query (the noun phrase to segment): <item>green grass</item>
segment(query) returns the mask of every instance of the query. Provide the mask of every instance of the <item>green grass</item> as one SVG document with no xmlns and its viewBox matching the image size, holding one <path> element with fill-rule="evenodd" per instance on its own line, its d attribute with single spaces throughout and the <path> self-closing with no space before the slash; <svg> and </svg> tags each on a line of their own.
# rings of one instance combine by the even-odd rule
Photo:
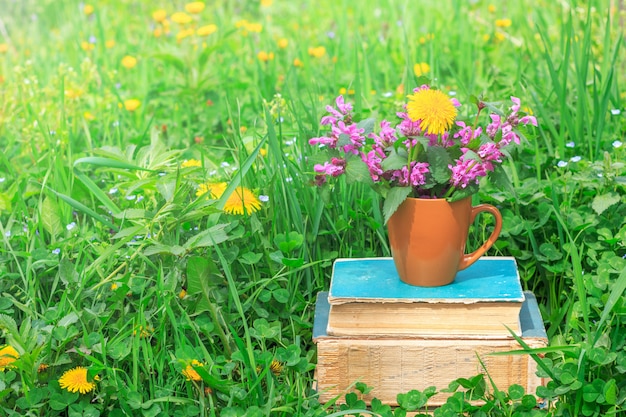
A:
<svg viewBox="0 0 626 417">
<path fill-rule="evenodd" d="M 0 26 L 0 343 L 17 348 L 21 358 L 0 374 L 0 415 L 140 415 L 145 416 L 342 415 L 362 406 L 355 397 L 346 397 L 349 406 L 319 403 L 312 387 L 315 352 L 311 339 L 315 294 L 327 288 L 333 258 L 390 255 L 379 196 L 368 187 L 339 181 L 331 190 L 313 187 L 313 163 L 320 155 L 307 141 L 323 132 L 318 122 L 340 91 L 354 104 L 359 117 L 393 118 L 419 80 L 413 72 L 414 63 L 428 63 L 434 84 L 463 102 L 462 116 L 471 117 L 470 95 L 506 102 L 515 95 L 540 123 L 505 168 L 514 187 L 502 190 L 485 183 L 474 199 L 498 205 L 504 216 L 504 232 L 489 254 L 516 256 L 524 286 L 537 294 L 550 339 L 541 368 L 554 382 L 539 393 L 558 415 L 599 415 L 622 412 L 626 391 L 623 325 L 626 234 L 624 103 L 623 9 L 608 0 L 517 3 L 446 1 L 436 3 L 387 0 L 370 0 L 361 6 L 349 1 L 277 1 L 266 7 L 255 1 L 210 1 L 191 25 L 215 24 L 219 30 L 205 38 L 194 34 L 177 41 L 181 26 L 171 21 L 169 34 L 151 16 L 160 7 L 169 15 L 184 10 L 185 2 L 94 2 L 94 13 L 87 15 L 78 0 L 3 2 Z M 492 410 L 464 409 L 472 415 L 509 415 L 526 410 L 516 388 L 492 387 L 482 391 Z M 58 386 L 62 373 L 79 365 L 100 376 L 93 393 L 75 395 Z M 240 185 L 268 198 L 256 212 L 237 215 L 221 211 Z M 221 199 L 195 196 L 198 185 L 221 180 L 228 186 Z M 200 381 L 188 381 L 182 372 L 193 359 L 201 362 Z M 476 222 L 468 244 L 481 240 L 490 225 L 487 219 Z M 136 67 L 126 69 L 120 62 L 127 54 L 138 59 Z M 473 378 L 467 392 L 486 387 L 484 380 Z M 141 101 L 135 112 L 123 108 L 129 98 Z M 202 162 L 200 167 L 183 168 L 181 162 L 192 159 Z M 320 57 L 308 51 L 322 45 L 326 52 Z M 452 403 L 438 413 L 455 416 Z M 267 62 L 258 58 L 261 51 L 274 54 Z M 241 22 L 260 23 L 261 32 Z M 392 411 L 374 406 L 382 416 Z"/>
</svg>

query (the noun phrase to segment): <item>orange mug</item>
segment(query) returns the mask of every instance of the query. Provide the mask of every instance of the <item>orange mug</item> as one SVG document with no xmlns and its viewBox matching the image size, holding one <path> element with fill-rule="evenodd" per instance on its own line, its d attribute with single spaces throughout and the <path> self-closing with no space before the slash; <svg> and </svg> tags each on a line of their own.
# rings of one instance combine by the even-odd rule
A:
<svg viewBox="0 0 626 417">
<path fill-rule="evenodd" d="M 387 223 L 390 246 L 395 265 L 401 280 L 409 285 L 430 287 L 447 285 L 453 281 L 458 271 L 467 268 L 481 257 L 497 240 L 502 228 L 502 217 L 497 208 L 488 204 L 482 204 L 475 207 L 471 206 L 471 196 L 451 203 L 444 199 L 425 199 L 407 198 L 390 218 Z M 480 212 L 488 212 L 495 217 L 495 229 L 479 249 L 469 254 L 465 254 L 465 249 L 469 227 Z"/>
</svg>

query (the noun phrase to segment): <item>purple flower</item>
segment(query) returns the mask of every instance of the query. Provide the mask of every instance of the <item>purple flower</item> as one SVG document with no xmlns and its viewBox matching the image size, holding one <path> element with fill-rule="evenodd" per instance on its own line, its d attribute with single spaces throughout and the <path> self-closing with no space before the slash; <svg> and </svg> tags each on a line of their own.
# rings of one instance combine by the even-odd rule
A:
<svg viewBox="0 0 626 417">
<path fill-rule="evenodd" d="M 493 139 L 497 133 L 500 128 L 501 124 L 501 119 L 499 115 L 491 113 L 490 116 L 492 123 L 491 123 L 487 126 L 486 131 L 488 136 Z"/>
<path fill-rule="evenodd" d="M 363 161 L 367 166 L 371 177 L 373 181 L 379 181 L 380 177 L 384 172 L 382 168 L 382 161 L 385 155 L 380 149 L 374 149 L 366 153 L 362 153 L 361 156 Z"/>
<path fill-rule="evenodd" d="M 530 124 L 536 127 L 538 126 L 536 118 L 533 116 L 528 115 L 521 118 L 520 121 L 522 123 L 525 125 Z"/>
</svg>

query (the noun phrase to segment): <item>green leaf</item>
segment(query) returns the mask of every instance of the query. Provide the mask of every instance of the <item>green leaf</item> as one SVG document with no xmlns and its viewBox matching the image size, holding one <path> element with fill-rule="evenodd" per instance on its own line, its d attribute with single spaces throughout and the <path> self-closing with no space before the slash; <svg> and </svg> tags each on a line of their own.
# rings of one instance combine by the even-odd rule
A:
<svg viewBox="0 0 626 417">
<path fill-rule="evenodd" d="M 385 171 L 394 170 L 398 170 L 407 165 L 408 155 L 406 151 L 400 148 L 400 152 L 392 151 L 387 158 L 382 161 L 382 169 Z"/>
<path fill-rule="evenodd" d="M 563 256 L 563 255 L 553 244 L 549 242 L 545 242 L 540 245 L 539 249 L 542 255 L 544 255 L 548 260 L 553 261 L 560 260 Z"/>
<path fill-rule="evenodd" d="M 142 209 L 127 209 L 115 214 L 114 212 L 113 217 L 114 217 L 118 219 L 145 219 L 146 217 L 146 210 Z"/>
<path fill-rule="evenodd" d="M 409 195 L 412 191 L 412 187 L 395 187 L 390 189 L 384 201 L 383 207 L 383 211 L 385 222 L 386 223 L 393 214 L 398 208 L 402 202 L 404 202 Z"/>
<path fill-rule="evenodd" d="M 603 391 L 603 395 L 607 404 L 614 405 L 617 403 L 617 399 L 618 389 L 615 379 L 609 379 L 604 386 Z"/>
<path fill-rule="evenodd" d="M 61 220 L 59 213 L 59 208 L 55 201 L 51 197 L 46 197 L 43 202 L 41 208 L 40 218 L 43 226 L 46 231 L 52 236 L 53 240 L 62 232 L 63 228 Z"/>
<path fill-rule="evenodd" d="M 409 411 L 413 411 L 423 407 L 426 405 L 428 398 L 421 392 L 417 390 L 411 390 L 405 394 L 401 394 L 397 395 L 398 404 L 402 407 Z"/>
<path fill-rule="evenodd" d="M 188 240 L 183 246 L 187 251 L 198 248 L 203 247 L 207 247 L 216 245 L 225 241 L 229 238 L 224 229 L 228 226 L 225 224 L 219 224 L 213 226 L 210 228 L 199 233 Z"/>
<path fill-rule="evenodd" d="M 605 194 L 599 195 L 595 197 L 592 203 L 592 207 L 595 212 L 599 215 L 605 211 L 612 206 L 620 202 L 620 198 L 617 194 L 613 193 L 607 193 Z"/>
<path fill-rule="evenodd" d="M 508 390 L 508 394 L 511 399 L 512 400 L 516 400 L 520 399 L 524 396 L 525 392 L 524 388 L 519 384 L 515 384 L 510 386 Z"/>
<path fill-rule="evenodd" d="M 183 256 L 186 252 L 185 248 L 177 245 L 172 246 L 160 244 L 156 244 L 146 248 L 143 253 L 145 256 L 149 256 L 157 254 L 168 254 L 176 256 Z"/>
<path fill-rule="evenodd" d="M 346 182 L 349 184 L 357 183 L 372 184 L 373 182 L 370 175 L 369 170 L 366 164 L 359 158 L 350 158 L 346 160 L 345 176 L 346 174 Z"/>
<path fill-rule="evenodd" d="M 427 159 L 431 176 L 438 184 L 442 184 L 446 183 L 450 180 L 451 174 L 450 170 L 447 166 L 453 163 L 446 149 L 440 146 L 431 146 L 426 149 Z"/>
<path fill-rule="evenodd" d="M 375 124 L 375 119 L 373 118 L 368 118 L 360 121 L 357 125 L 358 128 L 364 129 L 364 131 L 363 135 L 366 136 L 371 133 L 373 132 Z"/>
<path fill-rule="evenodd" d="M 11 199 L 8 194 L 4 193 L 0 193 L 0 211 L 6 211 L 10 212 L 12 210 L 11 205 Z"/>
<path fill-rule="evenodd" d="M 190 295 L 198 294 L 203 292 L 203 283 L 211 285 L 216 285 L 220 283 L 221 279 L 217 273 L 217 269 L 213 261 L 207 258 L 198 256 L 193 256 L 188 259 L 187 264 L 187 293 Z"/>
</svg>

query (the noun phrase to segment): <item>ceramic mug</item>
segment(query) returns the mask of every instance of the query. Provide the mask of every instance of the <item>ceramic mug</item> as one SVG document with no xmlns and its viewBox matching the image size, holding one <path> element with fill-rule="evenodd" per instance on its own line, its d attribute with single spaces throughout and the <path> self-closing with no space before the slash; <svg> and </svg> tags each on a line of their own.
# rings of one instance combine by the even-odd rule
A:
<svg viewBox="0 0 626 417">
<path fill-rule="evenodd" d="M 401 280 L 410 285 L 429 287 L 447 285 L 453 281 L 458 271 L 467 268 L 481 257 L 496 241 L 501 231 L 502 217 L 497 208 L 487 203 L 472 207 L 470 197 L 450 203 L 444 199 L 423 199 L 409 198 L 403 202 L 387 222 L 390 246 L 395 265 Z M 490 213 L 495 219 L 495 227 L 488 239 L 476 251 L 465 255 L 465 249 L 469 228 L 477 215 L 482 212 Z"/>
</svg>

